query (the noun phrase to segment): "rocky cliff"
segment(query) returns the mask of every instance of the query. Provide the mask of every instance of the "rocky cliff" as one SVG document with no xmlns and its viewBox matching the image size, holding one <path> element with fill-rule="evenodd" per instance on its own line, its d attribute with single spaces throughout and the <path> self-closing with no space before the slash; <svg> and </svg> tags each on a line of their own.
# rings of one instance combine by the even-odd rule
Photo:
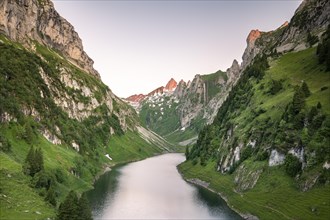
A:
<svg viewBox="0 0 330 220">
<path fill-rule="evenodd" d="M 0 121 L 6 123 L 19 120 L 22 115 L 33 118 L 41 124 L 38 128 L 42 135 L 54 144 L 68 144 L 78 150 L 81 145 L 89 146 L 88 142 L 96 141 L 104 145 L 112 134 L 122 134 L 128 130 L 136 131 L 139 126 L 138 117 L 133 109 L 114 94 L 101 80 L 98 73 L 93 67 L 93 62 L 83 50 L 82 41 L 72 25 L 57 13 L 51 1 L 47 0 L 40 1 L 36 0 L 30 0 L 14 1 L 8 0 L 0 2 L 0 37 L 2 61 L 3 89 L 7 90 L 4 96 L 1 96 Z M 76 135 L 71 135 L 69 129 L 73 125 L 77 126 Z M 102 138 L 95 134 L 100 128 L 102 131 Z M 80 124 L 88 123 L 85 128 L 79 130 Z M 95 137 L 87 138 L 86 133 Z M 25 71 L 15 72 L 20 69 Z M 17 94 L 19 87 L 21 92 Z M 89 124 L 92 120 L 95 123 Z"/>
<path fill-rule="evenodd" d="M 250 32 L 247 38 L 247 46 L 243 54 L 242 69 L 245 69 L 258 54 L 264 54 L 268 56 L 276 54 L 282 54 L 293 50 L 296 51 L 301 51 L 311 46 L 307 40 L 308 34 L 320 38 L 329 24 L 330 16 L 330 2 L 326 0 L 304 0 L 298 8 L 290 21 L 283 24 L 276 30 L 268 32 L 262 32 L 257 29 Z"/>
<path fill-rule="evenodd" d="M 44 0 L 40 1 L 36 0 L 2 0 L 0 3 L 0 33 L 4 34 L 12 40 L 20 42 L 26 47 L 33 49 L 32 41 L 36 41 L 41 44 L 47 47 L 52 48 L 57 51 L 76 66 L 98 78 L 100 77 L 97 71 L 93 67 L 93 61 L 86 53 L 83 49 L 82 41 L 72 25 L 57 13 L 52 2 L 49 0 Z"/>
<path fill-rule="evenodd" d="M 217 110 L 221 105 L 228 93 L 232 85 L 239 79 L 240 69 L 238 62 L 235 59 L 232 65 L 226 72 L 219 71 L 215 73 L 207 75 L 196 75 L 191 82 L 186 82 L 182 80 L 178 84 L 173 78 L 168 82 L 165 87 L 160 87 L 145 95 L 133 95 L 126 99 L 139 113 L 142 121 L 145 125 L 161 135 L 179 136 L 175 142 L 181 142 L 190 139 L 194 140 L 200 128 L 207 123 L 211 123 L 216 114 Z"/>
<path fill-rule="evenodd" d="M 297 185 L 303 192 L 318 184 L 329 183 L 330 179 L 329 170 L 327 166 L 329 159 L 329 136 L 322 132 L 330 129 L 329 118 L 330 120 L 329 108 L 323 106 L 330 106 L 328 89 L 330 80 L 329 71 L 319 58 L 321 47 L 315 48 L 317 44 L 322 45 L 330 39 L 329 1 L 318 0 L 320 1 L 309 0 L 302 3 L 289 23 L 286 23 L 275 30 L 270 32 L 262 32 L 258 30 L 252 30 L 247 39 L 247 47 L 244 53 L 242 67 L 239 78 L 220 107 L 212 123 L 202 129 L 195 144 L 188 155 L 188 159 L 199 161 L 202 166 L 217 160 L 217 170 L 222 173 L 234 174 L 236 191 L 245 191 L 254 187 L 257 183 L 260 175 L 264 172 L 261 163 L 270 166 L 282 166 L 284 172 L 295 179 Z M 235 63 L 232 69 L 239 69 Z"/>
</svg>

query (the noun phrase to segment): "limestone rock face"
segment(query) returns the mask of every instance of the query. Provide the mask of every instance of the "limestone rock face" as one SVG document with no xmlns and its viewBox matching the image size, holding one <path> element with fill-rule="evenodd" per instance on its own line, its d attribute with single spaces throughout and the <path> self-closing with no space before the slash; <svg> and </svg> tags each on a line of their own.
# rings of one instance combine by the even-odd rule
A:
<svg viewBox="0 0 330 220">
<path fill-rule="evenodd" d="M 126 99 L 127 101 L 134 102 L 139 102 L 143 100 L 146 96 L 142 94 L 137 94 L 130 96 L 127 98 Z"/>
<path fill-rule="evenodd" d="M 286 22 L 277 29 L 273 31 L 266 32 L 262 32 L 258 30 L 252 30 L 247 37 L 247 46 L 242 57 L 242 71 L 246 68 L 258 54 L 262 54 L 270 55 L 276 53 L 285 53 L 293 50 L 298 51 L 306 49 L 308 46 L 307 37 L 308 33 L 319 37 L 323 34 L 330 23 L 330 1 L 326 0 L 304 0 L 296 11 L 290 22 Z"/>
<path fill-rule="evenodd" d="M 174 92 L 174 96 L 180 98 L 184 95 L 184 92 L 187 87 L 187 83 L 183 80 L 181 80 L 178 84 Z"/>
<path fill-rule="evenodd" d="M 72 25 L 58 14 L 54 7 L 53 3 L 49 0 L 37 1 L 39 0 L 2 0 L 0 3 L 0 33 L 4 34 L 13 40 L 22 43 L 26 47 L 31 49 L 34 47 L 30 40 L 34 40 L 41 44 L 49 47 L 61 52 L 65 58 L 69 59 L 73 64 L 98 78 L 100 77 L 97 71 L 93 67 L 93 61 L 86 53 L 83 49 L 82 41 Z"/>
<path fill-rule="evenodd" d="M 248 36 L 246 42 L 247 42 L 247 46 L 244 52 L 242 59 L 243 61 L 242 66 L 243 68 L 247 66 L 252 60 L 260 51 L 260 48 L 256 47 L 255 44 L 256 40 L 260 37 L 262 33 L 257 29 L 255 30 L 251 30 L 251 31 Z"/>
<path fill-rule="evenodd" d="M 232 64 L 230 68 L 228 68 L 226 72 L 228 77 L 228 82 L 235 82 L 239 77 L 240 70 L 240 66 L 237 60 L 235 59 Z"/>
<path fill-rule="evenodd" d="M 328 26 L 330 22 L 330 2 L 327 0 L 304 0 L 298 8 L 284 32 L 280 40 L 280 43 L 278 47 L 278 52 L 285 52 L 293 49 L 298 51 L 299 50 L 306 49 L 300 45 L 306 40 L 307 34 L 309 32 L 314 35 L 320 36 L 323 32 Z"/>
<path fill-rule="evenodd" d="M 183 132 L 189 128 L 197 130 L 201 128 L 203 125 L 211 123 L 216 115 L 218 110 L 227 96 L 232 87 L 240 77 L 241 67 L 235 59 L 232 65 L 226 72 L 219 71 L 215 73 L 207 75 L 201 75 L 197 74 L 192 81 L 186 82 L 182 80 L 178 83 L 173 79 L 168 82 L 165 87 L 160 87 L 145 95 L 135 95 L 131 96 L 126 99 L 136 110 L 138 112 L 144 111 L 142 115 L 147 117 L 145 122 L 151 129 L 154 125 L 159 128 L 161 124 L 170 121 L 176 122 L 175 129 Z M 172 105 L 176 109 L 172 110 Z"/>
<path fill-rule="evenodd" d="M 165 89 L 168 91 L 174 91 L 177 86 L 177 83 L 172 77 L 169 82 L 166 84 Z"/>
</svg>

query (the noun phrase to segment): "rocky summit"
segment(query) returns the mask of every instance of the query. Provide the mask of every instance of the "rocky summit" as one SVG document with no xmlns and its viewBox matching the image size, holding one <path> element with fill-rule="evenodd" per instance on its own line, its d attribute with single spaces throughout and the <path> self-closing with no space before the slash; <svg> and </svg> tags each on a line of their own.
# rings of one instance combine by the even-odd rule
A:
<svg viewBox="0 0 330 220">
<path fill-rule="evenodd" d="M 67 59 L 72 63 L 87 72 L 99 78 L 99 74 L 93 67 L 93 61 L 86 53 L 83 49 L 82 41 L 72 25 L 66 20 L 58 14 L 54 7 L 53 3 L 49 0 L 44 0 L 40 1 L 34 0 L 30 0 L 10 1 L 4 0 L 0 2 L 0 33 L 4 34 L 10 38 L 21 43 L 25 46 L 31 49 L 35 49 L 34 44 L 30 44 L 32 39 L 43 45 L 58 51 Z"/>
</svg>

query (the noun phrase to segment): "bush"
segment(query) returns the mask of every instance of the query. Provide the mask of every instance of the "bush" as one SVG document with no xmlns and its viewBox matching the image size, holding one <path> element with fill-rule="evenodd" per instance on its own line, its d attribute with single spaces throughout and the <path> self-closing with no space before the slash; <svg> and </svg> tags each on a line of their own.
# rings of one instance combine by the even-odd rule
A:
<svg viewBox="0 0 330 220">
<path fill-rule="evenodd" d="M 24 174 L 32 176 L 32 177 L 37 173 L 43 170 L 44 168 L 43 156 L 42 152 L 40 148 L 36 149 L 35 150 L 32 146 L 29 151 L 25 160 L 25 162 L 23 165 L 23 172 Z"/>
<path fill-rule="evenodd" d="M 8 139 L 1 134 L 0 135 L 0 151 L 7 152 L 11 151 L 11 145 Z"/>
<path fill-rule="evenodd" d="M 318 179 L 318 182 L 321 184 L 325 184 L 330 181 L 330 170 L 328 169 L 323 168 L 321 173 Z"/>
<path fill-rule="evenodd" d="M 252 148 L 250 147 L 246 147 L 246 149 L 245 147 L 241 153 L 240 157 L 240 161 L 242 161 L 242 162 L 247 159 L 252 155 Z"/>
<path fill-rule="evenodd" d="M 282 82 L 281 80 L 272 80 L 270 83 L 270 88 L 268 92 L 273 95 L 277 94 L 283 87 Z"/>
<path fill-rule="evenodd" d="M 268 159 L 268 155 L 267 151 L 263 151 L 261 152 L 259 151 L 256 157 L 255 161 L 263 161 L 267 159 Z"/>
<path fill-rule="evenodd" d="M 59 168 L 58 168 L 54 171 L 55 177 L 58 183 L 62 183 L 65 182 L 66 178 L 65 174 L 63 170 Z"/>
<path fill-rule="evenodd" d="M 291 154 L 287 154 L 284 164 L 286 173 L 290 176 L 293 177 L 294 177 L 299 173 L 301 172 L 302 164 L 297 157 L 296 157 Z"/>
<path fill-rule="evenodd" d="M 33 178 L 32 181 L 32 185 L 36 188 L 44 188 L 48 190 L 52 184 L 53 185 L 54 185 L 56 181 L 55 180 L 55 176 L 52 174 L 45 171 L 40 171 L 42 172 L 38 172 Z"/>
</svg>

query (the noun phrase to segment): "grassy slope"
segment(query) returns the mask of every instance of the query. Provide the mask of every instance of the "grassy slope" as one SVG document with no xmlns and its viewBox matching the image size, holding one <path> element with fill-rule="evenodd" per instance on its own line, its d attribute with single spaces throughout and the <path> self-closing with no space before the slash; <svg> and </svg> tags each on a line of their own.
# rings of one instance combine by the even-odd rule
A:
<svg viewBox="0 0 330 220">
<path fill-rule="evenodd" d="M 198 178 L 210 182 L 210 187 L 224 194 L 229 201 L 230 205 L 244 213 L 247 212 L 256 215 L 262 219 L 327 219 L 330 214 L 330 186 L 317 186 L 307 192 L 302 192 L 298 190 L 296 184 L 293 179 L 286 175 L 282 167 L 278 167 L 272 168 L 268 167 L 266 162 L 257 162 L 264 163 L 263 167 L 264 171 L 254 189 L 248 191 L 240 194 L 234 192 L 234 175 L 222 175 L 215 171 L 215 162 L 210 162 L 205 168 L 198 165 L 193 166 L 190 161 L 181 165 L 180 168 L 186 178 Z M 267 110 L 264 114 L 259 115 L 257 119 L 261 121 L 267 117 L 276 118 L 280 118 L 283 110 L 287 104 L 291 101 L 294 91 L 294 86 L 300 85 L 302 80 L 306 81 L 312 94 L 306 101 L 307 106 L 315 106 L 319 101 L 322 105 L 323 114 L 330 115 L 330 89 L 322 90 L 319 89 L 326 86 L 330 87 L 330 76 L 329 72 L 324 72 L 324 66 L 318 64 L 314 48 L 296 53 L 290 53 L 271 63 L 271 67 L 259 84 L 254 84 L 255 93 L 252 99 L 253 106 L 263 108 Z M 267 85 L 271 79 L 279 80 L 283 80 L 284 89 L 272 97 L 263 93 L 259 88 L 262 84 Z M 245 125 L 236 130 L 243 136 L 249 125 L 243 122 L 251 113 L 251 109 L 247 108 L 242 114 L 235 118 L 236 123 Z M 248 160 L 244 164 L 253 162 Z"/>
<path fill-rule="evenodd" d="M 11 152 L 5 153 L 0 151 L 0 179 L 1 183 L 0 188 L 0 219 L 44 219 L 55 215 L 55 211 L 53 207 L 44 201 L 44 197 L 38 195 L 43 190 L 37 190 L 29 186 L 31 182 L 31 177 L 27 176 L 22 173 L 22 165 L 30 147 L 26 142 L 17 138 L 15 132 L 16 126 L 12 125 L 0 130 L 10 141 L 12 148 Z M 55 172 L 56 169 L 61 169 L 64 173 L 66 179 L 64 183 L 58 184 L 57 191 L 59 201 L 63 200 L 66 195 L 70 190 L 74 190 L 80 193 L 92 188 L 94 178 L 87 169 L 94 164 L 90 161 L 84 165 L 82 177 L 80 179 L 69 173 L 70 168 L 75 167 L 75 161 L 80 160 L 87 160 L 69 147 L 53 145 L 43 138 L 39 136 L 32 145 L 41 147 L 43 152 L 46 171 Z M 146 142 L 137 134 L 133 132 L 129 132 L 125 135 L 112 137 L 108 146 L 105 151 L 114 159 L 111 161 L 102 154 L 99 159 L 102 163 L 110 165 L 143 159 L 150 156 L 161 153 L 160 149 Z M 101 167 L 93 167 L 98 171 Z M 35 214 L 36 211 L 42 214 Z"/>
<path fill-rule="evenodd" d="M 252 120 L 264 121 L 268 117 L 272 118 L 274 121 L 280 119 L 285 108 L 292 99 L 294 92 L 295 86 L 300 86 L 303 80 L 306 82 L 311 92 L 311 96 L 306 99 L 306 103 L 307 109 L 317 105 L 319 101 L 322 105 L 322 112 L 326 115 L 330 116 L 330 73 L 324 71 L 325 66 L 319 65 L 315 52 L 315 48 L 311 48 L 306 50 L 295 53 L 290 53 L 285 55 L 279 59 L 275 60 L 270 63 L 271 66 L 263 78 L 259 83 L 253 82 L 254 88 L 254 94 L 251 101 L 252 105 L 247 107 L 241 114 L 235 117 L 234 121 L 239 127 L 236 131 L 240 133 L 239 136 L 244 136 L 249 129 L 251 124 L 244 122 L 251 116 L 251 111 L 259 109 L 264 109 L 265 113 L 261 114 Z M 274 95 L 265 94 L 263 87 L 267 88 L 269 85 L 271 80 L 282 80 L 283 89 Z M 321 91 L 321 87 L 329 87 L 328 89 Z"/>
<path fill-rule="evenodd" d="M 39 74 L 35 75 L 21 69 L 21 62 L 32 63 L 38 59 L 30 61 L 35 55 L 25 55 L 30 52 L 24 50 L 22 45 L 11 41 L 0 34 L 0 44 L 6 44 L 5 53 L 17 53 L 11 61 L 12 66 L 4 67 L 6 71 L 12 69 L 17 72 L 13 77 L 17 81 L 11 81 L 12 87 L 8 88 L 9 93 L 1 87 L 1 100 L 7 101 L 0 103 L 1 110 L 8 110 L 7 106 L 14 104 L 20 108 L 25 103 L 38 105 L 45 115 L 53 112 L 55 117 L 46 116 L 38 123 L 32 118 L 23 116 L 19 117 L 13 112 L 9 112 L 18 118 L 18 122 L 0 123 L 0 134 L 11 144 L 11 150 L 7 152 L 0 151 L 0 219 L 44 219 L 55 216 L 55 208 L 44 201 L 45 188 L 37 189 L 32 187 L 32 178 L 22 173 L 22 166 L 31 145 L 42 148 L 44 160 L 45 172 L 55 174 L 58 170 L 62 171 L 64 182 L 56 182 L 55 190 L 57 195 L 57 205 L 61 202 L 70 190 L 80 193 L 91 188 L 95 176 L 102 171 L 103 167 L 119 163 L 138 160 L 160 153 L 160 149 L 144 141 L 137 133 L 129 132 L 121 136 L 113 136 L 104 148 L 98 131 L 93 126 L 96 122 L 82 124 L 65 116 L 65 120 L 60 119 L 52 107 L 44 108 L 45 101 L 38 97 L 39 89 L 36 93 L 33 89 L 38 89 L 43 86 Z M 85 85 L 92 85 L 91 88 L 96 88 L 95 97 L 100 98 L 107 89 L 103 83 L 93 77 L 78 70 L 53 51 L 36 43 L 37 50 L 48 62 L 43 63 L 48 67 L 49 74 L 53 73 L 54 81 L 59 81 L 55 66 L 60 64 L 73 71 L 72 74 L 77 81 Z M 77 141 L 83 139 L 90 150 L 83 156 L 66 145 L 53 145 L 38 133 L 38 129 L 43 128 L 47 123 L 53 127 L 57 123 L 70 125 L 62 134 L 68 132 L 75 136 Z M 24 138 L 28 121 L 31 122 L 33 129 L 31 133 L 32 139 Z M 79 178 L 69 172 L 73 169 L 81 173 Z M 71 91 L 79 98 L 83 98 L 79 91 Z M 87 135 L 85 132 L 87 128 L 96 133 Z M 113 162 L 105 157 L 106 152 L 113 158 Z M 114 104 L 114 109 L 120 106 Z M 2 62 L 9 64 L 8 60 Z M 106 129 L 105 135 L 109 136 Z M 0 78 L 4 80 L 4 74 Z M 69 89 L 59 87 L 57 89 Z M 93 140 L 92 144 L 87 140 Z M 129 121 L 126 123 L 135 123 Z"/>
<path fill-rule="evenodd" d="M 122 136 L 115 136 L 110 139 L 110 142 L 107 151 L 112 158 L 114 163 L 123 163 L 136 160 L 140 160 L 154 155 L 159 154 L 163 151 L 161 149 L 154 146 L 141 139 L 138 134 L 132 132 L 128 132 L 126 135 Z"/>
<path fill-rule="evenodd" d="M 330 185 L 323 187 L 315 187 L 311 190 L 307 192 L 302 192 L 297 189 L 293 180 L 287 176 L 281 168 L 277 167 L 269 167 L 265 164 L 265 169 L 256 186 L 250 191 L 238 193 L 234 191 L 235 186 L 233 174 L 220 175 L 215 169 L 215 163 L 210 163 L 205 167 L 198 165 L 193 166 L 191 160 L 178 166 L 186 179 L 197 178 L 210 183 L 209 187 L 221 193 L 223 197 L 227 199 L 229 206 L 242 213 L 250 213 L 262 219 L 327 219 L 330 214 Z M 251 162 L 250 160 L 243 163 Z"/>
</svg>

